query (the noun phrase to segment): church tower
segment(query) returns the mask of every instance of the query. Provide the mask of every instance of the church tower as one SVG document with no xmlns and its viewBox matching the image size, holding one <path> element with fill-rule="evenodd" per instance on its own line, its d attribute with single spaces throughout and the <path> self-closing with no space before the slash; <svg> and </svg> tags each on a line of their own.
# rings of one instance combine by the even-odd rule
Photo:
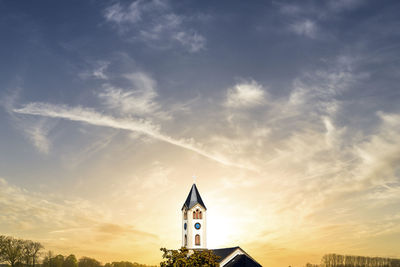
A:
<svg viewBox="0 0 400 267">
<path fill-rule="evenodd" d="M 189 249 L 206 249 L 207 247 L 206 243 L 207 239 L 206 231 L 207 227 L 206 222 L 206 208 L 202 200 L 198 190 L 195 183 L 193 184 L 190 191 L 188 196 L 182 208 L 182 247 L 185 247 Z"/>
</svg>

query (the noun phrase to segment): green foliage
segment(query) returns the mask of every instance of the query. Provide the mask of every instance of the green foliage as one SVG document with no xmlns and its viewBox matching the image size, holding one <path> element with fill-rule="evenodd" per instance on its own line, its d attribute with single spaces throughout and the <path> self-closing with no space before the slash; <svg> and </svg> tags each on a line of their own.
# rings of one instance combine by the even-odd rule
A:
<svg viewBox="0 0 400 267">
<path fill-rule="evenodd" d="M 39 242 L 35 242 L 28 240 L 16 239 L 12 237 L 0 235 L 0 266 L 5 267 L 1 263 L 9 263 L 11 267 L 35 267 L 41 251 L 44 247 Z M 55 256 L 49 250 L 43 257 L 42 263 L 40 267 L 103 267 L 99 261 L 88 257 L 83 257 L 78 261 L 75 255 L 72 254 L 66 257 L 60 254 Z M 104 267 L 149 267 L 151 266 L 137 263 L 133 263 L 125 261 L 118 262 L 106 263 Z"/>
<path fill-rule="evenodd" d="M 62 267 L 64 262 L 64 256 L 62 255 L 58 255 L 56 256 L 50 260 L 51 264 L 49 265 L 52 267 Z"/>
<path fill-rule="evenodd" d="M 62 266 L 63 267 L 78 267 L 78 262 L 75 256 L 75 255 L 72 254 L 66 257 Z"/>
<path fill-rule="evenodd" d="M 218 259 L 219 257 L 215 255 L 212 251 L 208 250 L 201 250 L 189 251 L 187 248 L 183 247 L 178 250 L 169 250 L 165 248 L 160 249 L 163 253 L 162 258 L 163 256 L 164 261 L 160 263 L 160 267 L 182 267 L 186 266 L 205 267 L 215 267 L 219 266 Z"/>
<path fill-rule="evenodd" d="M 148 265 L 140 264 L 135 262 L 133 263 L 125 261 L 120 261 L 122 262 L 114 262 L 105 264 L 105 266 L 103 267 L 148 267 Z"/>
<path fill-rule="evenodd" d="M 92 258 L 87 257 L 83 257 L 81 258 L 80 258 L 78 263 L 78 267 L 99 267 L 101 266 L 100 262 Z"/>
</svg>

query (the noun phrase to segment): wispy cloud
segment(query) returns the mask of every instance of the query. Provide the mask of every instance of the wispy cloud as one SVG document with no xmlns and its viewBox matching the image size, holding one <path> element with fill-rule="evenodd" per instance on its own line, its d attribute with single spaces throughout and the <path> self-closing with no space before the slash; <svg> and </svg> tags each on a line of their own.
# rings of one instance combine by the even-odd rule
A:
<svg viewBox="0 0 400 267">
<path fill-rule="evenodd" d="M 2 204 L 0 208 L 0 223 L 3 227 L 7 228 L 13 225 L 21 225 L 20 231 L 31 230 L 35 231 L 37 227 L 55 230 L 61 227 L 77 227 L 81 223 L 85 224 L 89 222 L 94 223 L 93 218 L 104 219 L 98 210 L 93 208 L 87 201 L 81 199 L 73 202 L 65 200 L 65 203 L 59 199 L 54 199 L 49 195 L 45 196 L 38 193 L 32 193 L 23 188 L 10 184 L 4 179 L 0 177 L 0 201 Z"/>
<path fill-rule="evenodd" d="M 28 137 L 39 151 L 42 153 L 47 154 L 49 153 L 51 144 L 47 136 L 50 129 L 46 123 L 46 120 L 41 120 L 37 123 L 36 123 L 30 127 L 25 127 L 24 131 L 27 133 Z"/>
<path fill-rule="evenodd" d="M 38 192 L 31 192 L 23 188 L 11 184 L 1 177 L 0 179 L 0 226 L 2 230 L 22 238 L 34 238 L 42 243 L 49 249 L 56 249 L 62 253 L 68 253 L 88 250 L 95 244 L 105 246 L 111 241 L 118 239 L 119 242 L 128 243 L 135 246 L 139 250 L 143 243 L 151 242 L 158 239 L 157 235 L 139 229 L 133 225 L 128 225 L 121 223 L 115 222 L 115 217 L 110 215 L 110 211 L 101 205 L 97 205 L 87 200 L 79 198 L 72 198 L 57 196 L 50 194 L 45 194 Z M 132 244 L 131 240 L 137 240 L 141 239 L 141 244 Z M 62 240 L 63 244 L 61 252 L 57 242 Z M 114 251 L 110 253 L 118 253 L 118 251 Z"/>
<path fill-rule="evenodd" d="M 177 42 L 190 52 L 197 52 L 205 48 L 206 42 L 205 37 L 193 29 L 187 26 L 186 16 L 175 13 L 166 1 L 153 0 L 147 1 L 138 0 L 133 2 L 127 6 L 119 2 L 110 6 L 105 9 L 104 14 L 106 21 L 111 23 L 116 26 L 122 35 L 132 41 L 139 40 L 143 41 L 155 47 L 164 48 L 168 48 L 172 45 L 174 41 Z"/>
<path fill-rule="evenodd" d="M 169 177 L 171 173 L 171 169 L 165 166 L 158 162 L 153 162 L 152 165 L 152 173 L 144 178 L 141 186 L 146 189 L 150 189 L 163 188 L 172 187 L 174 186 L 174 182 L 169 179 Z"/>
<path fill-rule="evenodd" d="M 248 82 L 244 82 L 237 84 L 232 88 L 228 89 L 227 93 L 227 97 L 225 105 L 229 107 L 234 107 L 238 108 L 243 107 L 252 107 L 260 105 L 264 103 L 266 94 L 264 88 L 254 80 Z"/>
<path fill-rule="evenodd" d="M 205 37 L 201 35 L 196 32 L 188 32 L 180 31 L 175 34 L 174 37 L 177 40 L 185 47 L 191 52 L 196 52 L 201 50 L 205 48 L 206 41 Z"/>
<path fill-rule="evenodd" d="M 160 132 L 159 127 L 148 121 L 130 118 L 120 119 L 101 114 L 92 109 L 79 107 L 60 106 L 44 103 L 30 103 L 18 109 L 14 109 L 14 112 L 22 114 L 38 115 L 46 117 L 59 118 L 83 122 L 94 125 L 103 126 L 137 132 L 147 135 L 157 140 L 163 141 L 194 152 L 207 158 L 225 165 L 248 169 L 250 167 L 241 165 L 230 161 L 221 155 L 214 155 L 201 148 L 201 145 L 189 139 L 175 139 Z"/>
<path fill-rule="evenodd" d="M 138 72 L 124 75 L 124 78 L 130 82 L 132 87 L 127 89 L 119 88 L 109 84 L 103 84 L 104 91 L 99 93 L 98 95 L 108 107 L 114 110 L 119 110 L 122 114 L 139 115 L 143 115 L 156 112 L 159 108 L 159 105 L 153 100 L 157 97 L 157 93 L 155 89 L 157 83 L 153 79 L 146 74 L 141 72 Z"/>
<path fill-rule="evenodd" d="M 293 23 L 290 27 L 291 30 L 296 33 L 296 34 L 305 36 L 311 38 L 315 38 L 317 34 L 317 28 L 316 23 L 309 19 L 301 21 L 300 21 Z"/>
<path fill-rule="evenodd" d="M 112 235 L 121 236 L 123 236 L 133 234 L 136 236 L 148 238 L 152 238 L 157 239 L 157 235 L 142 231 L 134 229 L 134 227 L 127 225 L 121 225 L 113 223 L 103 223 L 98 226 L 97 229 L 100 233 L 104 233 Z"/>
<path fill-rule="evenodd" d="M 111 62 L 105 61 L 97 61 L 90 64 L 92 68 L 90 71 L 85 71 L 79 74 L 79 75 L 82 79 L 86 79 L 91 78 L 103 80 L 108 80 L 108 75 L 107 77 L 106 71 L 110 63 Z"/>
<path fill-rule="evenodd" d="M 13 112 L 14 106 L 19 97 L 19 93 L 21 89 L 16 89 L 11 92 L 3 96 L 0 100 L 0 106 L 2 106 L 10 116 L 13 124 L 17 129 L 21 130 L 24 135 L 35 147 L 40 153 L 47 154 L 50 152 L 51 142 L 48 136 L 50 131 L 54 126 L 54 122 L 49 124 L 49 121 L 44 118 L 39 119 L 35 119 L 18 116 Z"/>
<path fill-rule="evenodd" d="M 134 1 L 127 7 L 128 8 L 122 7 L 120 3 L 113 4 L 113 5 L 106 8 L 104 14 L 106 20 L 117 23 L 117 24 L 130 23 L 134 23 L 140 20 L 141 20 L 142 10 L 141 11 L 141 6 L 143 1 Z M 153 2 L 158 6 L 159 2 Z"/>
<path fill-rule="evenodd" d="M 399 189 L 398 176 L 399 172 L 395 162 L 399 162 L 399 132 L 400 120 L 398 114 L 376 113 L 370 120 L 377 124 L 372 133 L 361 133 L 358 128 L 345 124 L 340 120 L 348 107 L 342 100 L 342 94 L 352 94 L 354 90 L 368 78 L 368 74 L 358 69 L 351 57 L 341 57 L 331 61 L 328 67 L 304 73 L 293 81 L 291 93 L 284 97 L 277 97 L 270 93 L 265 109 L 258 109 L 259 116 L 251 116 L 246 112 L 229 113 L 225 127 L 226 133 L 209 137 L 210 143 L 226 154 L 240 155 L 240 162 L 251 161 L 259 170 L 259 176 L 240 176 L 236 173 L 223 183 L 233 189 L 249 186 L 255 191 L 258 186 L 264 196 L 262 203 L 275 203 L 270 207 L 260 207 L 259 213 L 266 214 L 262 221 L 272 221 L 271 225 L 253 228 L 254 232 L 268 229 L 276 234 L 269 236 L 274 242 L 288 248 L 304 243 L 309 234 L 318 243 L 333 237 L 328 231 L 321 228 L 337 225 L 337 232 L 347 233 L 357 232 L 358 237 L 364 243 L 369 236 L 368 231 L 361 232 L 357 225 L 362 224 L 368 229 L 373 229 L 375 224 L 364 221 L 355 215 L 361 213 L 355 210 L 369 202 L 369 212 L 373 213 L 380 209 L 373 206 L 387 207 L 400 200 L 396 195 Z M 331 247 L 338 247 L 348 244 L 354 236 L 331 243 Z M 396 234 L 397 228 L 388 226 L 387 231 Z M 259 236 L 248 236 L 248 240 L 259 241 Z M 302 233 L 296 233 L 297 227 L 302 227 Z M 353 210 L 339 211 L 344 206 Z M 273 227 L 279 224 L 279 231 Z M 392 224 L 396 221 L 388 219 Z M 329 218 L 325 216 L 329 212 Z"/>
</svg>

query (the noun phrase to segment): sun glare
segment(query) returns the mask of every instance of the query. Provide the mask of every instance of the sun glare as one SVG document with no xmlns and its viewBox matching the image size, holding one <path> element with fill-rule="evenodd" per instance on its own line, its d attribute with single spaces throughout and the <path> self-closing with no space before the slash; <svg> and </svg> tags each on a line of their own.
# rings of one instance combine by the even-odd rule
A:
<svg viewBox="0 0 400 267">
<path fill-rule="evenodd" d="M 209 212 L 207 220 L 208 228 L 208 245 L 207 243 L 208 248 L 216 248 L 228 246 L 232 241 L 232 233 L 235 233 L 235 225 L 223 215 L 218 213 L 215 211 L 207 211 Z"/>
</svg>

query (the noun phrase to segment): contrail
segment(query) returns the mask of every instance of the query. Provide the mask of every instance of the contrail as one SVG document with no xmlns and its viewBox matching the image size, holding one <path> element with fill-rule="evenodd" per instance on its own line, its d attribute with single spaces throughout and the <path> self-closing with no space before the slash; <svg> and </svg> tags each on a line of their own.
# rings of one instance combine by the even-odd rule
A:
<svg viewBox="0 0 400 267">
<path fill-rule="evenodd" d="M 207 158 L 227 166 L 232 166 L 253 171 L 256 170 L 250 167 L 234 163 L 221 156 L 213 155 L 202 149 L 189 140 L 185 139 L 175 139 L 167 135 L 161 133 L 158 126 L 153 124 L 149 121 L 144 120 L 124 119 L 117 118 L 97 112 L 93 109 L 80 107 L 70 107 L 66 105 L 56 105 L 45 103 L 30 103 L 18 109 L 13 109 L 13 111 L 17 113 L 42 116 L 54 118 L 60 118 L 69 120 L 82 122 L 93 125 L 108 127 L 142 133 L 153 138 L 194 152 Z"/>
</svg>

